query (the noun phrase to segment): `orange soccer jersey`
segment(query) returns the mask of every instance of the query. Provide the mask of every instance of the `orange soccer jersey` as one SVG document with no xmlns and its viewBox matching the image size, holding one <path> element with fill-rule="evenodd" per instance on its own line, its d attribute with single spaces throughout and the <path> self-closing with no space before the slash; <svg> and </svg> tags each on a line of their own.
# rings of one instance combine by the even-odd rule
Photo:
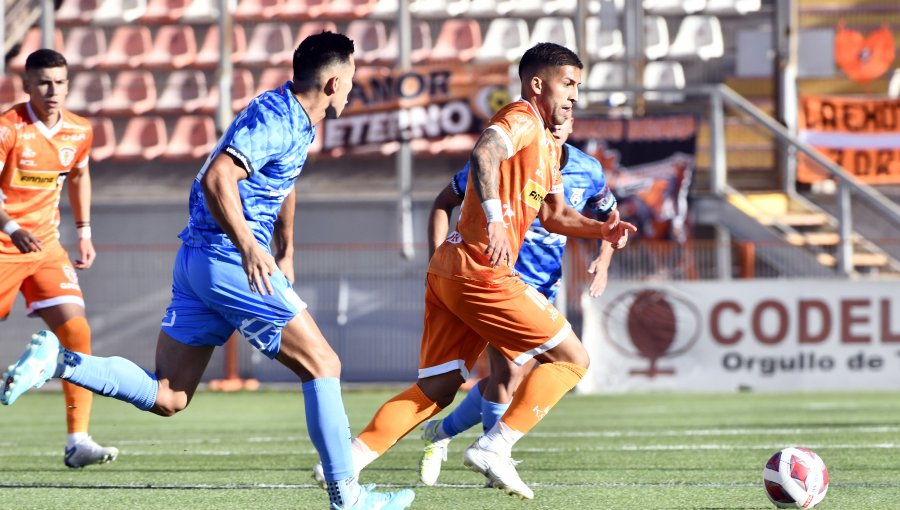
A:
<svg viewBox="0 0 900 510">
<path fill-rule="evenodd" d="M 88 164 L 90 147 L 92 143 L 92 127 L 86 119 L 64 110 L 60 121 L 54 126 L 47 126 L 36 118 L 28 103 L 20 103 L 4 113 L 0 119 L 0 160 L 2 167 L 0 174 L 0 197 L 5 212 L 23 228 L 30 232 L 44 243 L 58 239 L 59 212 L 58 208 L 62 187 L 67 174 L 74 168 L 83 168 Z M 0 254 L 21 254 L 7 236 L 0 236 Z"/>
<path fill-rule="evenodd" d="M 488 244 L 485 216 L 476 193 L 466 193 L 460 212 L 457 228 L 437 249 L 430 263 L 429 272 L 453 279 L 498 283 L 510 277 L 527 230 L 535 218 L 547 193 L 562 193 L 563 188 L 559 162 L 558 145 L 531 103 L 521 100 L 509 104 L 495 114 L 488 129 L 495 129 L 507 144 L 507 159 L 501 163 L 499 170 L 499 198 L 502 205 L 507 231 L 514 254 L 509 266 L 492 268 L 484 252 Z M 474 172 L 470 172 L 468 189 L 472 189 Z"/>
</svg>

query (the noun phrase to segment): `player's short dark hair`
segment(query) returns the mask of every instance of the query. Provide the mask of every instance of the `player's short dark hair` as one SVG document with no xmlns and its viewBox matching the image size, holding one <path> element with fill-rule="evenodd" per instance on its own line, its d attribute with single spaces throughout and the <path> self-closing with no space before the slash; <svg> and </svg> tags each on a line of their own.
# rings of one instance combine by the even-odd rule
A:
<svg viewBox="0 0 900 510">
<path fill-rule="evenodd" d="M 539 74 L 544 68 L 551 67 L 560 67 L 570 65 L 583 69 L 583 63 L 575 53 L 567 48 L 558 44 L 547 42 L 537 44 L 526 51 L 520 61 L 518 70 L 520 79 L 526 81 Z"/>
<path fill-rule="evenodd" d="M 322 69 L 336 63 L 348 63 L 354 51 L 354 42 L 345 35 L 328 31 L 323 32 L 309 36 L 301 42 L 294 52 L 293 57 L 293 79 L 297 88 L 302 91 L 314 86 L 319 73 Z"/>
<path fill-rule="evenodd" d="M 64 56 L 60 53 L 51 49 L 43 48 L 35 51 L 28 55 L 25 62 L 25 71 L 50 68 L 63 67 L 67 67 L 67 62 Z"/>
</svg>

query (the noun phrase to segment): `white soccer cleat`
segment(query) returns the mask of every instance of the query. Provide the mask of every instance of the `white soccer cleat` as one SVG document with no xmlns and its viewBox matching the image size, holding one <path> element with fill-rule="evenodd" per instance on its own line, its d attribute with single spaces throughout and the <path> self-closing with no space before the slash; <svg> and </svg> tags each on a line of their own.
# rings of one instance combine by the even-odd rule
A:
<svg viewBox="0 0 900 510">
<path fill-rule="evenodd" d="M 71 468 L 81 468 L 88 465 L 97 464 L 102 464 L 115 461 L 119 453 L 118 449 L 114 447 L 103 447 L 95 442 L 89 435 L 72 446 L 65 449 L 65 454 L 64 459 L 65 465 Z"/>
<path fill-rule="evenodd" d="M 441 471 L 442 465 L 447 459 L 448 446 L 452 438 L 448 437 L 438 439 L 438 434 L 437 429 L 442 425 L 442 420 L 430 420 L 425 423 L 422 428 L 422 438 L 425 443 L 419 465 L 419 478 L 421 482 L 428 486 L 432 486 L 436 483 Z"/>
<path fill-rule="evenodd" d="M 470 469 L 484 474 L 494 486 L 510 495 L 515 495 L 522 499 L 533 499 L 534 493 L 520 478 L 515 467 L 516 461 L 510 457 L 479 447 L 477 441 L 464 452 L 464 465 Z"/>
<path fill-rule="evenodd" d="M 60 345 L 56 336 L 52 332 L 44 330 L 33 335 L 25 351 L 16 363 L 10 366 L 8 370 L 3 376 L 0 385 L 0 404 L 7 405 L 12 405 L 22 394 L 31 389 L 40 387 L 53 376 L 57 366 L 57 360 L 60 350 Z"/>
</svg>

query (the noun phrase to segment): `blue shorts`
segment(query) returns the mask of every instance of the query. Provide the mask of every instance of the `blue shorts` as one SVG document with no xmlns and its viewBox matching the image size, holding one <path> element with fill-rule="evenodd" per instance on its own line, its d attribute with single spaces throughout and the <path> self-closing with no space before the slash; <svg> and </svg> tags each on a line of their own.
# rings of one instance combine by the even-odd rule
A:
<svg viewBox="0 0 900 510">
<path fill-rule="evenodd" d="M 161 325 L 164 332 L 177 341 L 189 346 L 222 346 L 235 330 L 269 358 L 275 358 L 280 348 L 282 329 L 290 320 L 307 307 L 280 271 L 269 277 L 274 295 L 251 294 L 247 276 L 243 269 L 240 254 L 233 249 L 220 246 L 190 246 L 182 245 L 176 256 L 173 269 L 172 299 Z"/>
</svg>

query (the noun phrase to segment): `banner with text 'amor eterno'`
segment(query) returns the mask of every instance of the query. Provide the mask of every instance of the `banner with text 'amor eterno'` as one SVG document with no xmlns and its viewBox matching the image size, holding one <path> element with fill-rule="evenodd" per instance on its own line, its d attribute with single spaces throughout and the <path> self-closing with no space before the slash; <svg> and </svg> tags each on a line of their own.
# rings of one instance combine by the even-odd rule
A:
<svg viewBox="0 0 900 510">
<path fill-rule="evenodd" d="M 612 392 L 672 390 L 701 391 L 798 391 L 875 389 L 896 390 L 900 385 L 900 299 L 896 291 L 898 281 L 794 280 L 758 281 L 651 282 L 622 284 L 611 282 L 601 298 L 583 297 L 583 339 L 591 355 L 591 368 L 578 390 L 593 392 Z"/>
</svg>

